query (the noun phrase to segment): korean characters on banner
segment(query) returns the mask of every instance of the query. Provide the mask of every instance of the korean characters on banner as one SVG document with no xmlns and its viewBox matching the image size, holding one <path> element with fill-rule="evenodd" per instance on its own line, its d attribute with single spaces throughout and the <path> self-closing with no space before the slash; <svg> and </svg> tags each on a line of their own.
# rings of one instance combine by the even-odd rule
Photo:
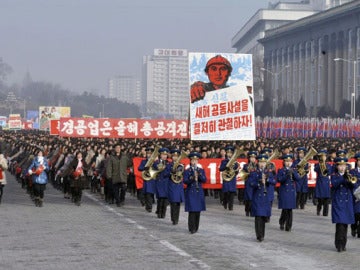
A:
<svg viewBox="0 0 360 270">
<path fill-rule="evenodd" d="M 203 188 L 208 189 L 221 189 L 223 181 L 222 176 L 219 169 L 222 159 L 218 158 L 207 158 L 200 160 L 199 165 L 204 169 L 207 181 L 203 184 Z M 143 158 L 137 157 L 133 158 L 135 179 L 137 188 L 142 188 L 143 182 L 142 176 L 140 171 L 137 170 Z M 313 160 L 309 160 L 309 164 L 308 183 L 309 187 L 315 187 L 316 183 L 317 174 L 314 169 L 315 165 L 318 161 Z M 241 179 L 241 173 L 238 173 L 236 180 L 236 184 L 237 188 L 244 188 L 244 179 Z M 272 162 L 275 165 L 276 171 L 283 167 L 283 160 L 279 159 L 272 160 Z M 247 164 L 247 159 L 237 159 L 240 165 L 241 170 L 245 164 Z M 189 159 L 184 159 L 180 162 L 185 165 L 185 168 L 189 163 Z M 356 167 L 355 166 L 355 160 L 351 159 L 349 162 L 352 168 Z M 281 185 L 277 182 L 277 186 Z"/>
<path fill-rule="evenodd" d="M 192 140 L 256 140 L 255 128 L 255 121 L 253 101 L 253 86 L 252 55 L 248 54 L 218 53 L 189 53 L 190 122 L 190 135 Z"/>
<path fill-rule="evenodd" d="M 174 139 L 188 138 L 188 122 L 183 120 L 151 120 L 135 119 L 89 118 L 60 118 L 58 128 L 54 125 L 51 130 L 53 134 L 57 134 L 64 137 L 111 138 L 161 138 Z"/>
</svg>

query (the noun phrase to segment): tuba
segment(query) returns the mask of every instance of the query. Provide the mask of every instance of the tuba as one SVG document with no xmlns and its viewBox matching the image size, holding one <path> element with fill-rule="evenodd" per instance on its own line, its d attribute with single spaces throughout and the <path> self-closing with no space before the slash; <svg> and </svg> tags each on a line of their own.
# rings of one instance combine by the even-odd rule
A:
<svg viewBox="0 0 360 270">
<path fill-rule="evenodd" d="M 319 164 L 320 169 L 321 173 L 323 176 L 327 176 L 328 172 L 327 173 L 326 162 L 324 161 L 320 161 Z"/>
<path fill-rule="evenodd" d="M 231 181 L 238 172 L 240 167 L 240 165 L 238 166 L 238 170 L 234 170 L 233 167 L 233 166 L 235 163 L 237 158 L 241 153 L 242 150 L 238 148 L 237 148 L 231 158 L 227 163 L 226 165 L 226 169 L 223 171 L 222 172 L 222 179 L 225 181 Z"/>
<path fill-rule="evenodd" d="M 305 176 L 308 173 L 305 171 L 305 167 L 307 163 L 310 158 L 318 153 L 312 146 L 310 149 L 304 157 L 297 165 L 297 169 L 300 176 L 301 177 Z"/>
<path fill-rule="evenodd" d="M 252 162 L 250 162 L 249 164 L 248 162 L 248 166 L 247 168 L 248 172 L 244 171 L 244 169 L 241 170 L 238 175 L 243 181 L 246 181 L 250 173 L 251 172 L 255 170 L 256 170 L 256 163 Z"/>
<path fill-rule="evenodd" d="M 182 179 L 183 179 L 184 165 L 180 164 L 180 161 L 185 158 L 187 157 L 187 155 L 185 151 L 182 151 L 181 154 L 173 165 L 172 170 L 171 179 L 174 183 L 178 184 L 181 183 Z"/>
<path fill-rule="evenodd" d="M 349 159 L 354 157 L 355 156 L 355 152 L 351 151 L 350 151 L 346 154 L 346 158 L 348 158 Z"/>
<path fill-rule="evenodd" d="M 158 151 L 160 148 L 159 146 L 155 146 L 154 152 L 152 154 L 148 160 L 145 165 L 145 169 L 147 167 L 148 169 L 143 171 L 142 174 L 142 176 L 143 180 L 148 181 L 152 179 L 155 179 L 157 174 L 157 170 L 153 169 L 152 166 L 155 160 L 158 156 Z"/>
</svg>

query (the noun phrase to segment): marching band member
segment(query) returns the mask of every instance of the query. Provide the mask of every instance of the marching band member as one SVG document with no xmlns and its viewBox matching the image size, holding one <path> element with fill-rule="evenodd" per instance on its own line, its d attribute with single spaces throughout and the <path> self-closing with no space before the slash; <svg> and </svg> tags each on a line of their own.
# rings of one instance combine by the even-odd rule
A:
<svg viewBox="0 0 360 270">
<path fill-rule="evenodd" d="M 48 181 L 48 177 L 47 172 L 50 168 L 47 160 L 43 155 L 43 151 L 39 150 L 36 157 L 32 162 L 29 167 L 28 169 L 28 173 L 32 176 L 33 188 L 34 195 L 35 201 L 35 206 L 40 207 L 44 206 L 43 205 L 44 195 L 45 188 L 46 190 L 46 185 Z"/>
<path fill-rule="evenodd" d="M 169 178 L 168 191 L 168 198 L 170 205 L 170 211 L 172 224 L 174 225 L 178 224 L 180 212 L 180 206 L 184 199 L 183 175 L 184 171 L 184 165 L 179 163 L 180 154 L 180 150 L 174 149 L 169 152 L 172 154 L 172 163 L 170 164 L 171 170 L 171 174 Z M 177 168 L 173 167 L 178 163 Z"/>
<path fill-rule="evenodd" d="M 198 164 L 198 161 L 201 156 L 199 152 L 191 152 L 188 156 L 190 160 L 190 166 L 185 170 L 184 175 L 184 183 L 187 185 L 185 191 L 185 212 L 188 212 L 188 228 L 191 234 L 193 234 L 197 232 L 199 228 L 200 215 L 201 211 L 206 211 L 204 191 L 201 184 L 206 182 L 206 177 L 204 169 L 200 167 L 200 164 Z"/>
<path fill-rule="evenodd" d="M 160 171 L 157 175 L 155 183 L 156 183 L 157 210 L 156 212 L 158 218 L 165 218 L 167 206 L 168 204 L 168 185 L 170 174 L 171 169 L 170 164 L 167 160 L 168 153 L 170 152 L 169 149 L 164 147 L 159 149 L 159 153 L 160 157 L 157 161 L 155 161 L 153 165 L 154 169 Z"/>
<path fill-rule="evenodd" d="M 359 181 L 360 175 L 360 153 L 357 153 L 354 157 L 356 160 L 355 168 L 354 169 L 350 171 L 351 175 L 355 176 L 357 180 L 355 184 L 354 185 L 353 191 L 354 197 L 354 213 L 355 223 L 351 225 L 351 234 L 354 238 L 357 235 L 358 238 L 360 238 L 360 196 L 355 193 L 359 193 L 360 187 L 360 179 Z"/>
<path fill-rule="evenodd" d="M 347 155 L 348 155 L 348 151 L 345 149 L 338 149 L 340 150 L 336 151 L 336 158 L 348 158 Z M 333 170 L 334 172 L 337 168 L 337 166 L 336 162 L 334 162 L 333 166 Z M 351 164 L 348 163 L 347 165 L 347 169 L 350 170 L 351 170 Z"/>
<path fill-rule="evenodd" d="M 347 158 L 343 157 L 338 157 L 336 160 L 337 168 L 337 172 L 331 176 L 332 189 L 334 190 L 332 200 L 332 223 L 336 223 L 335 242 L 335 246 L 338 252 L 346 251 L 347 234 L 348 224 L 352 224 L 355 223 L 354 214 L 354 205 L 353 197 L 352 193 L 353 185 L 350 180 L 351 176 L 347 169 Z"/>
<path fill-rule="evenodd" d="M 308 178 L 307 174 L 309 170 L 309 166 L 307 162 L 304 168 L 305 172 L 306 172 L 304 176 L 303 176 L 297 181 L 296 182 L 296 190 L 297 194 L 296 199 L 296 207 L 299 208 L 304 209 L 307 200 L 308 186 Z M 304 147 L 298 147 L 297 150 L 298 158 L 294 161 L 293 166 L 295 167 L 299 164 L 304 157 L 305 156 L 306 148 Z"/>
<path fill-rule="evenodd" d="M 257 239 L 260 243 L 264 240 L 265 232 L 265 224 L 268 220 L 271 215 L 271 205 L 267 190 L 270 185 L 275 185 L 276 183 L 272 170 L 268 170 L 266 166 L 267 164 L 268 156 L 262 154 L 257 157 L 258 163 L 257 169 L 253 172 L 251 172 L 248 178 L 249 184 L 253 189 L 253 193 L 251 213 L 255 218 L 255 230 Z"/>
<path fill-rule="evenodd" d="M 326 162 L 327 154 L 327 150 L 320 150 L 318 154 L 319 158 L 319 163 L 315 164 L 314 170 L 317 174 L 315 189 L 315 197 L 317 200 L 317 215 L 320 215 L 321 210 L 323 206 L 323 216 L 328 216 L 328 212 L 330 199 L 331 195 L 330 186 L 330 176 L 332 172 L 332 166 Z"/>
<path fill-rule="evenodd" d="M 251 209 L 251 205 L 253 190 L 250 186 L 249 184 L 250 182 L 243 178 L 244 182 L 244 198 L 245 212 L 246 216 L 250 216 Z M 248 154 L 248 163 L 244 165 L 242 170 L 247 173 L 250 173 L 256 170 L 257 167 L 256 162 L 257 152 L 255 151 L 249 151 Z"/>
<path fill-rule="evenodd" d="M 143 178 L 143 188 L 142 190 L 144 197 L 145 208 L 148 213 L 152 212 L 152 206 L 154 199 L 154 195 L 156 192 L 156 186 L 155 179 L 145 180 Z M 150 169 L 145 167 L 145 166 L 152 154 L 154 150 L 153 148 L 147 147 L 145 151 L 146 151 L 146 158 L 142 160 L 138 168 L 139 171 L 142 172 L 148 169 Z"/>
<path fill-rule="evenodd" d="M 268 196 L 270 200 L 271 205 L 271 207 L 274 199 L 275 187 L 274 185 L 273 185 L 269 185 L 267 192 L 268 192 Z M 268 162 L 267 164 L 267 168 L 265 168 L 269 171 L 272 171 L 272 173 L 275 177 L 276 173 L 276 168 L 274 163 L 272 162 Z M 263 154 L 269 157 L 272 155 L 273 151 L 271 148 L 264 148 L 262 152 L 261 150 L 261 154 Z M 269 220 L 268 221 L 269 223 Z"/>
<path fill-rule="evenodd" d="M 232 146 L 227 146 L 225 149 L 226 153 L 226 157 L 223 161 L 222 159 L 219 170 L 220 172 L 224 172 L 230 169 L 231 170 L 235 171 L 233 178 L 228 181 L 224 180 L 224 177 L 223 180 L 222 185 L 223 201 L 223 205 L 226 210 L 228 208 L 231 212 L 233 209 L 234 197 L 236 193 L 236 181 L 237 173 L 239 169 L 239 165 L 236 161 L 232 166 L 232 168 L 227 168 L 227 165 L 229 161 L 232 157 L 234 153 L 234 147 Z"/>
<path fill-rule="evenodd" d="M 279 218 L 280 230 L 292 231 L 291 230 L 292 227 L 293 213 L 292 209 L 296 209 L 296 192 L 295 173 L 296 173 L 292 167 L 293 161 L 293 157 L 290 153 L 282 157 L 283 161 L 283 168 L 279 169 L 277 176 L 277 181 L 280 183 L 278 201 L 278 208 L 282 209 L 280 219 Z"/>
</svg>

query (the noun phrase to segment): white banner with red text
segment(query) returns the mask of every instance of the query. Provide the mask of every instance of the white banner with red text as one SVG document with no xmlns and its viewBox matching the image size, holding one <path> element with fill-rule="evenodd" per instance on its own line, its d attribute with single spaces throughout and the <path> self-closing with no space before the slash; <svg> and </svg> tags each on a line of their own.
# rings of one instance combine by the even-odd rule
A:
<svg viewBox="0 0 360 270">
<path fill-rule="evenodd" d="M 248 54 L 218 53 L 189 53 L 189 63 L 190 103 L 190 132 L 192 140 L 256 140 L 253 99 L 253 85 L 252 62 L 252 55 Z"/>
</svg>

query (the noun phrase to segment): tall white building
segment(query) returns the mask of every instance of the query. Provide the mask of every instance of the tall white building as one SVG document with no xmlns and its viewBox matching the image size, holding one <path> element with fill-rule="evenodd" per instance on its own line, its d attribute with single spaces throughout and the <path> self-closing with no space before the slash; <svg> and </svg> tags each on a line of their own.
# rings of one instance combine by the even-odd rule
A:
<svg viewBox="0 0 360 270">
<path fill-rule="evenodd" d="M 253 54 L 254 88 L 255 101 L 263 101 L 263 80 L 264 72 L 260 69 L 264 67 L 263 61 L 264 53 L 264 46 L 257 41 L 265 37 L 265 31 L 277 28 L 281 26 L 300 19 L 342 4 L 353 1 L 353 0 L 300 0 L 297 2 L 278 2 L 273 4 L 269 3 L 268 9 L 261 9 L 256 12 L 234 36 L 231 41 L 232 47 L 236 49 L 236 52 L 243 53 Z M 268 72 L 275 74 L 279 72 L 279 70 L 268 70 Z"/>
<path fill-rule="evenodd" d="M 132 76 L 117 76 L 110 78 L 108 84 L 108 97 L 111 98 L 117 98 L 118 100 L 139 105 L 141 105 L 141 85 L 140 81 Z"/>
<path fill-rule="evenodd" d="M 265 37 L 259 41 L 264 45 L 264 65 L 267 70 L 285 70 L 280 75 L 278 71 L 276 76 L 266 71 L 265 80 L 265 92 L 273 102 L 276 109 L 284 103 L 291 103 L 297 106 L 301 98 L 304 102 L 309 116 L 313 116 L 327 107 L 338 112 L 343 112 L 349 102 L 352 118 L 359 115 L 359 109 L 355 108 L 355 101 L 359 96 L 359 74 L 360 44 L 360 1 L 356 0 L 335 7 L 266 32 Z"/>
<path fill-rule="evenodd" d="M 189 102 L 188 55 L 187 50 L 181 49 L 154 49 L 154 54 L 152 55 L 143 57 L 143 88 L 142 99 L 144 116 L 162 116 L 162 115 L 179 119 L 186 119 L 188 114 Z"/>
</svg>

